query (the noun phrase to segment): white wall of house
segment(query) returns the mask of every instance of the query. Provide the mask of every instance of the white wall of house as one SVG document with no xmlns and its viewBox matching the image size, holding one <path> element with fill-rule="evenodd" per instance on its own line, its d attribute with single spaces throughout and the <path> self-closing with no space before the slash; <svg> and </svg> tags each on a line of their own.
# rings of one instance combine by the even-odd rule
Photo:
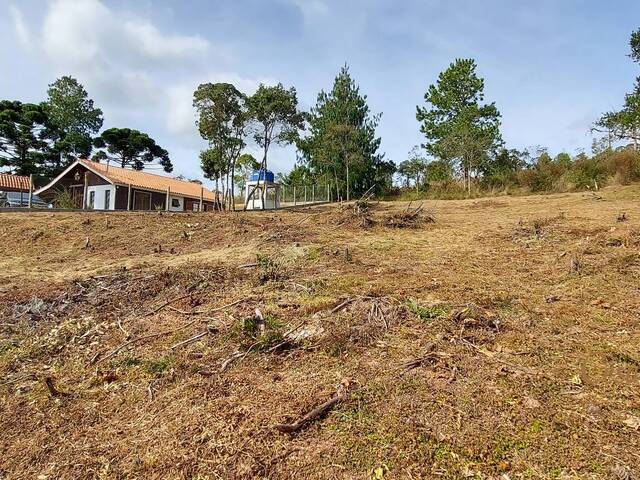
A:
<svg viewBox="0 0 640 480">
<path fill-rule="evenodd" d="M 95 185 L 87 187 L 87 197 L 86 199 L 88 208 L 98 210 L 115 210 L 115 203 L 116 189 L 114 185 Z M 93 206 L 91 201 L 93 197 Z M 108 204 L 106 203 L 108 199 Z"/>
<path fill-rule="evenodd" d="M 183 211 L 185 203 L 184 202 L 184 197 L 170 195 L 169 206 L 169 211 Z"/>
</svg>

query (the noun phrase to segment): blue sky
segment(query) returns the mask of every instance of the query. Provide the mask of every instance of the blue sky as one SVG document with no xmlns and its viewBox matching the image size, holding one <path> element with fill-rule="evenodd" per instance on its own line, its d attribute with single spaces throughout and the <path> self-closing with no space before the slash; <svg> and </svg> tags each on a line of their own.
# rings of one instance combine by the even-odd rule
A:
<svg viewBox="0 0 640 480">
<path fill-rule="evenodd" d="M 77 77 L 105 114 L 105 129 L 112 126 L 137 128 L 152 135 L 170 154 L 177 173 L 200 178 L 198 151 L 206 145 L 197 134 L 191 100 L 193 90 L 201 82 L 229 81 L 248 94 L 261 82 L 297 87 L 302 109 L 311 108 L 320 89 L 329 89 L 340 66 L 346 62 L 374 112 L 384 112 L 379 131 L 387 158 L 403 161 L 412 146 L 422 141 L 414 112 L 428 86 L 456 58 L 476 58 L 479 74 L 485 78 L 487 101 L 495 101 L 503 116 L 503 136 L 509 148 L 548 147 L 552 154 L 590 148 L 589 126 L 601 112 L 619 107 L 640 70 L 627 56 L 629 34 L 640 25 L 640 2 L 628 0 L 609 2 L 590 0 L 395 0 L 131 0 L 0 0 L 0 61 L 4 71 L 0 78 L 0 97 L 25 101 L 44 101 L 47 85 L 64 73 Z M 295 149 L 273 147 L 269 164 L 275 171 L 287 171 L 295 162 Z"/>
</svg>

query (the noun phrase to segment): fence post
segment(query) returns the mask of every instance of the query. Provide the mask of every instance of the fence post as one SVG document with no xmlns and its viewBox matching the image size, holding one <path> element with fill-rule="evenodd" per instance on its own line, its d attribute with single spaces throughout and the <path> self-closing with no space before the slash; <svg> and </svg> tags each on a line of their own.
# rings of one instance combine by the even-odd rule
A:
<svg viewBox="0 0 640 480">
<path fill-rule="evenodd" d="M 286 185 L 284 184 L 282 184 L 281 198 L 281 202 L 284 203 L 286 202 Z"/>
<path fill-rule="evenodd" d="M 293 186 L 293 203 L 295 207 L 296 204 L 296 186 Z"/>
<path fill-rule="evenodd" d="M 88 197 L 88 191 L 87 193 L 88 187 L 88 172 L 84 172 L 84 182 L 83 195 L 82 210 L 87 209 Z"/>
<path fill-rule="evenodd" d="M 326 200 L 329 204 L 330 202 L 330 184 L 327 184 L 326 187 L 327 198 Z"/>
<path fill-rule="evenodd" d="M 313 184 L 312 187 L 312 203 L 315 203 L 315 184 Z"/>
<path fill-rule="evenodd" d="M 306 205 L 307 201 L 307 186 L 305 183 L 304 188 L 304 202 Z"/>
<path fill-rule="evenodd" d="M 31 209 L 32 207 L 33 186 L 33 174 L 29 174 L 29 189 L 28 204 L 28 208 Z M 20 204 L 22 207 L 22 199 L 21 197 Z"/>
</svg>

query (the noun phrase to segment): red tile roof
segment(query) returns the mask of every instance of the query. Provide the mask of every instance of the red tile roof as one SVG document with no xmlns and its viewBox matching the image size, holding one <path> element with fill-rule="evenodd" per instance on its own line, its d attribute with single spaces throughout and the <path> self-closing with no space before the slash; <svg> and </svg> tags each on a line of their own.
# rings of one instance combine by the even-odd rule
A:
<svg viewBox="0 0 640 480">
<path fill-rule="evenodd" d="M 0 173 L 0 190 L 25 191 L 29 191 L 30 180 L 28 176 L 20 176 L 3 173 Z"/>
<path fill-rule="evenodd" d="M 197 183 L 156 174 L 113 166 L 88 160 L 79 160 L 79 162 L 114 183 L 126 185 L 130 184 L 134 187 L 165 192 L 169 188 L 172 194 L 181 195 L 197 199 L 203 194 L 203 199 L 212 201 L 216 200 L 215 193 Z"/>
</svg>

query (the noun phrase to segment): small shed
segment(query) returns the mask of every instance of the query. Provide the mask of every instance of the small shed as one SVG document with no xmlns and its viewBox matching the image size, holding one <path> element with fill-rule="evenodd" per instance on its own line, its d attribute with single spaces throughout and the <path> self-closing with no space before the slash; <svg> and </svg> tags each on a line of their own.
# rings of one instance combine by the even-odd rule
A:
<svg viewBox="0 0 640 480">
<path fill-rule="evenodd" d="M 7 192 L 22 192 L 27 194 L 30 190 L 31 182 L 29 176 L 24 176 L 14 175 L 6 173 L 0 173 L 0 191 Z"/>
<path fill-rule="evenodd" d="M 245 200 L 248 210 L 255 210 L 276 209 L 280 207 L 281 193 L 281 184 L 276 182 L 272 171 L 261 169 L 259 170 L 254 170 L 250 176 L 245 188 Z"/>
</svg>

